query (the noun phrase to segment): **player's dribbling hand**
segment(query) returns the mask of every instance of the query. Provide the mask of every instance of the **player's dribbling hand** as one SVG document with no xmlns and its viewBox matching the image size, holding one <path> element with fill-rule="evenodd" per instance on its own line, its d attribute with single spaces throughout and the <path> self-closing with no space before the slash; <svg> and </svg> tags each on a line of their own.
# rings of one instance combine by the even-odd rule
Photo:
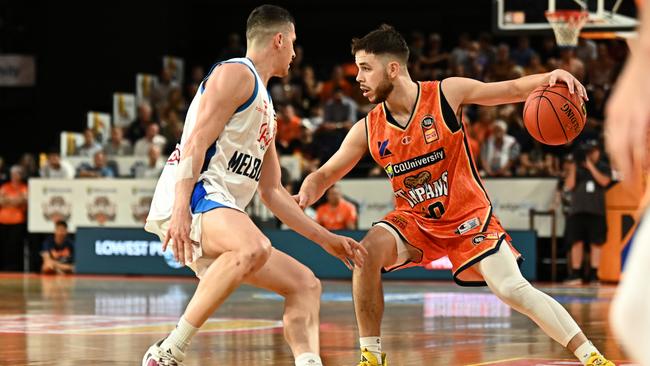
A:
<svg viewBox="0 0 650 366">
<path fill-rule="evenodd" d="M 353 262 L 354 266 L 362 267 L 368 253 L 365 247 L 353 239 L 339 235 L 330 233 L 329 237 L 324 242 L 319 244 L 330 254 L 340 259 L 345 264 L 348 269 L 352 270 L 353 268 L 349 261 Z"/>
<path fill-rule="evenodd" d="M 191 221 L 192 219 L 189 210 L 181 212 L 173 212 L 168 231 L 162 246 L 163 253 L 166 249 L 170 242 L 175 259 L 184 266 L 187 261 L 192 261 L 192 243 L 190 236 Z"/>
<path fill-rule="evenodd" d="M 581 82 L 570 73 L 561 69 L 557 69 L 552 71 L 549 75 L 549 86 L 553 86 L 559 81 L 564 82 L 567 86 L 572 95 L 575 91 L 582 98 L 586 101 L 588 100 L 586 88 L 582 84 Z"/>
</svg>

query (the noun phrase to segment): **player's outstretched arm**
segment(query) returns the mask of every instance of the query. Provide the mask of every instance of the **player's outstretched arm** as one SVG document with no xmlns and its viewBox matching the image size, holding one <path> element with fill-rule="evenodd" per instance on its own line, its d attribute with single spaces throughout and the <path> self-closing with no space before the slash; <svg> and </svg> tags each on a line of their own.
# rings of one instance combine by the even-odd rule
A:
<svg viewBox="0 0 650 366">
<path fill-rule="evenodd" d="M 613 166 L 621 175 L 624 183 L 634 183 L 641 179 L 641 175 L 647 172 L 647 150 L 648 146 L 647 135 L 650 122 L 650 104 L 647 99 L 650 94 L 650 73 L 647 68 L 650 63 L 650 4 L 646 3 L 642 10 L 639 39 L 629 45 L 631 54 L 608 102 L 606 107 L 605 136 L 606 147 L 613 162 Z"/>
<path fill-rule="evenodd" d="M 368 150 L 365 120 L 360 120 L 351 128 L 346 137 L 337 151 L 327 162 L 316 171 L 307 176 L 302 185 L 299 193 L 293 197 L 302 209 L 313 204 L 323 195 L 325 191 L 344 176 L 355 166 Z"/>
<path fill-rule="evenodd" d="M 189 206 L 191 193 L 198 179 L 207 149 L 215 142 L 227 123 L 238 107 L 246 102 L 253 92 L 255 80 L 253 75 L 245 65 L 232 63 L 219 66 L 209 78 L 200 104 L 196 123 L 191 134 L 186 140 L 180 155 L 180 159 L 177 170 L 174 205 L 169 230 L 163 243 L 163 251 L 171 240 L 174 257 L 182 264 L 191 259 L 191 241 L 189 237 L 191 218 Z"/>
<path fill-rule="evenodd" d="M 453 110 L 457 111 L 460 106 L 467 104 L 494 105 L 523 102 L 534 89 L 542 85 L 553 85 L 560 81 L 566 83 L 571 93 L 577 92 L 583 98 L 587 101 L 587 95 L 585 87 L 572 75 L 564 70 L 558 69 L 551 72 L 531 75 L 507 81 L 487 83 L 472 79 L 459 77 L 453 77 L 442 80 L 442 91 Z"/>
<path fill-rule="evenodd" d="M 349 269 L 352 269 L 346 258 L 350 258 L 357 266 L 362 266 L 367 254 L 366 249 L 353 239 L 331 233 L 307 216 L 281 184 L 281 171 L 279 161 L 274 143 L 271 143 L 266 153 L 262 167 L 258 191 L 263 202 L 280 220 L 296 232 L 320 245 L 330 254 L 340 259 Z"/>
</svg>

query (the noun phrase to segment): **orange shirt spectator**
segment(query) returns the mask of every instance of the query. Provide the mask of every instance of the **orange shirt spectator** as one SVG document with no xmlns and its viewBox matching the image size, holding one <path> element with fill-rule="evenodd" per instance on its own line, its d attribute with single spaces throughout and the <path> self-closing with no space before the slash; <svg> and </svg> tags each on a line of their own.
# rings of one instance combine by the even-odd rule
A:
<svg viewBox="0 0 650 366">
<path fill-rule="evenodd" d="M 0 186 L 0 224 L 7 225 L 11 225 L 22 224 L 26 222 L 26 213 L 27 185 L 22 180 L 22 169 L 14 166 L 11 170 L 11 181 L 8 182 Z"/>
<path fill-rule="evenodd" d="M 301 118 L 296 115 L 292 105 L 286 105 L 281 107 L 280 107 L 277 119 L 277 134 L 276 139 L 283 147 L 287 147 L 294 140 L 300 139 L 302 127 Z"/>
<path fill-rule="evenodd" d="M 342 198 L 342 194 L 337 186 L 332 186 L 327 193 L 327 202 L 318 207 L 316 211 L 316 221 L 329 230 L 354 230 L 357 226 L 357 214 L 355 206 Z"/>
<path fill-rule="evenodd" d="M 346 96 L 352 95 L 353 88 L 351 84 L 346 80 L 344 74 L 343 69 L 340 65 L 336 65 L 333 70 L 331 79 L 322 83 L 320 94 L 321 101 L 325 102 L 331 98 L 333 94 L 335 89 L 340 88 Z"/>
</svg>

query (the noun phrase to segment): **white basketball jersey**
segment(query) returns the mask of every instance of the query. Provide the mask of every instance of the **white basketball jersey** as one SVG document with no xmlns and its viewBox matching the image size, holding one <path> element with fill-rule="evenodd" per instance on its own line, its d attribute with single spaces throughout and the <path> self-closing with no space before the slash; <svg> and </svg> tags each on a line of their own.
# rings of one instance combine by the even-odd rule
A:
<svg viewBox="0 0 650 366">
<path fill-rule="evenodd" d="M 263 159 L 269 145 L 273 142 L 276 130 L 274 110 L 270 97 L 251 60 L 246 58 L 234 58 L 215 65 L 213 69 L 224 63 L 240 63 L 246 65 L 255 76 L 255 88 L 250 98 L 236 110 L 217 139 L 206 152 L 200 176 L 193 192 L 190 205 L 193 213 L 204 212 L 216 207 L 225 206 L 243 211 L 254 195 L 260 178 Z M 158 181 L 147 220 L 162 220 L 170 218 L 175 196 L 176 171 L 186 139 L 191 135 L 198 118 L 198 110 L 208 77 L 206 77 L 200 86 L 188 109 L 181 141 L 169 158 Z"/>
</svg>

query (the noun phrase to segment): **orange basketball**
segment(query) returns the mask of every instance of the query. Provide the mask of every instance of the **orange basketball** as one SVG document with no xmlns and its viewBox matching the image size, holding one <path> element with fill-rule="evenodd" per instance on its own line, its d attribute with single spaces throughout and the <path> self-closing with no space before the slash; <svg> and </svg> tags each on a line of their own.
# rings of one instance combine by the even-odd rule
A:
<svg viewBox="0 0 650 366">
<path fill-rule="evenodd" d="M 580 134 L 584 127 L 586 120 L 586 107 L 584 101 L 577 93 L 570 94 L 567 85 L 562 83 L 558 83 L 551 87 L 547 85 L 536 88 L 528 97 L 525 104 L 523 116 L 525 128 L 531 136 L 540 142 L 549 145 L 562 145 L 571 141 Z"/>
</svg>

